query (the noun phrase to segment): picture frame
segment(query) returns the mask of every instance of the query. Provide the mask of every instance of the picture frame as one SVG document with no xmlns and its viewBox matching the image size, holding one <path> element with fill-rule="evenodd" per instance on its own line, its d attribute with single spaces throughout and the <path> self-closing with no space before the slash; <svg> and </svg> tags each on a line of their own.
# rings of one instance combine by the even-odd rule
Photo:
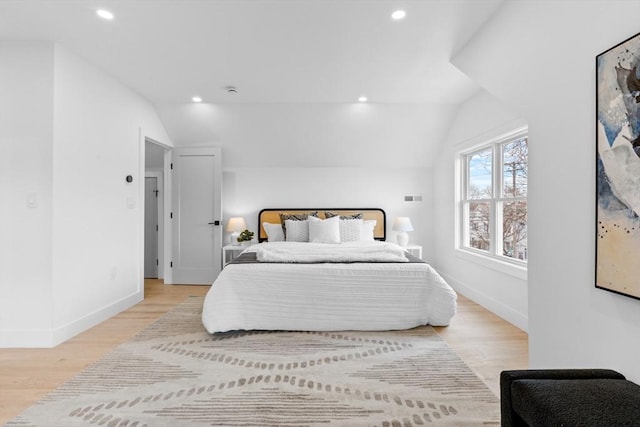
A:
<svg viewBox="0 0 640 427">
<path fill-rule="evenodd" d="M 640 90 L 640 32 L 610 48 L 596 56 L 596 204 L 595 285 L 598 288 L 640 300 Z"/>
</svg>

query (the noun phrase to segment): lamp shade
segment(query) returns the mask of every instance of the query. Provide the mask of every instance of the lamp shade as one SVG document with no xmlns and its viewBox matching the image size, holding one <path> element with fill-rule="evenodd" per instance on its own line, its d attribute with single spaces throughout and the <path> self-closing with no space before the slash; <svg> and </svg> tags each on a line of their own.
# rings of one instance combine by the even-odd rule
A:
<svg viewBox="0 0 640 427">
<path fill-rule="evenodd" d="M 414 230 L 409 217 L 397 217 L 394 221 L 392 228 L 393 231 L 401 231 L 405 232 Z"/>
<path fill-rule="evenodd" d="M 239 232 L 243 231 L 247 228 L 246 223 L 243 217 L 233 217 L 229 219 L 226 230 L 229 232 Z"/>
</svg>

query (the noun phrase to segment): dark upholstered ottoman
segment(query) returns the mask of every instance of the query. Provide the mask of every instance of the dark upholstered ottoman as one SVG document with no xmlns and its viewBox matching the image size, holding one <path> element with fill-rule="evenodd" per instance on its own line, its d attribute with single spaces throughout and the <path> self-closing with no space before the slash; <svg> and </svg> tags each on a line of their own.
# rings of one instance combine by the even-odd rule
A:
<svg viewBox="0 0 640 427">
<path fill-rule="evenodd" d="M 519 426 L 542 427 L 562 426 L 569 427 L 595 427 L 640 426 L 640 386 L 625 379 L 623 375 L 615 371 L 599 369 L 571 369 L 567 370 L 527 370 L 503 371 L 500 378 L 502 427 Z"/>
</svg>

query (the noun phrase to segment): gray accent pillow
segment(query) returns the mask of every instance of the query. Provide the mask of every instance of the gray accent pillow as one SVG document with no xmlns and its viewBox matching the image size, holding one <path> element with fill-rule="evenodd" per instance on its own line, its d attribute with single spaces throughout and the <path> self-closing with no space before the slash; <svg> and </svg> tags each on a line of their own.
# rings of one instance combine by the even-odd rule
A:
<svg viewBox="0 0 640 427">
<path fill-rule="evenodd" d="M 286 230 L 285 221 L 287 220 L 298 221 L 302 221 L 307 220 L 309 216 L 311 216 L 318 217 L 318 213 L 317 211 L 306 214 L 279 214 L 283 231 L 286 240 Z"/>
<path fill-rule="evenodd" d="M 358 213 L 350 215 L 340 215 L 336 213 L 328 211 L 325 211 L 325 218 L 331 218 L 336 216 L 340 216 L 340 219 L 346 219 L 344 220 L 355 219 L 363 219 L 363 215 L 362 213 Z"/>
</svg>

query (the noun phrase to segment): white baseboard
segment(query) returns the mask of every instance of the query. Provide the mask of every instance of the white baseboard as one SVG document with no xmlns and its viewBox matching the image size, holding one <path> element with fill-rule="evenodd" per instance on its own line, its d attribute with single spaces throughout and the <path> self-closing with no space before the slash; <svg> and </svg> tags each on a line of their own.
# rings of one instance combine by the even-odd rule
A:
<svg viewBox="0 0 640 427">
<path fill-rule="evenodd" d="M 119 313 L 129 308 L 143 300 L 143 295 L 142 291 L 138 291 L 113 303 L 57 328 L 49 330 L 41 329 L 17 330 L 4 330 L 0 331 L 0 348 L 47 348 L 54 347 L 61 343 Z"/>
<path fill-rule="evenodd" d="M 81 318 L 54 329 L 53 332 L 53 346 L 55 346 L 119 313 L 129 308 L 143 300 L 143 294 L 140 290 L 133 294 L 109 305 L 86 315 Z"/>
<path fill-rule="evenodd" d="M 479 291 L 448 275 L 441 272 L 440 273 L 454 290 L 482 306 L 513 325 L 526 332 L 528 331 L 528 317 L 488 295 Z"/>
</svg>

